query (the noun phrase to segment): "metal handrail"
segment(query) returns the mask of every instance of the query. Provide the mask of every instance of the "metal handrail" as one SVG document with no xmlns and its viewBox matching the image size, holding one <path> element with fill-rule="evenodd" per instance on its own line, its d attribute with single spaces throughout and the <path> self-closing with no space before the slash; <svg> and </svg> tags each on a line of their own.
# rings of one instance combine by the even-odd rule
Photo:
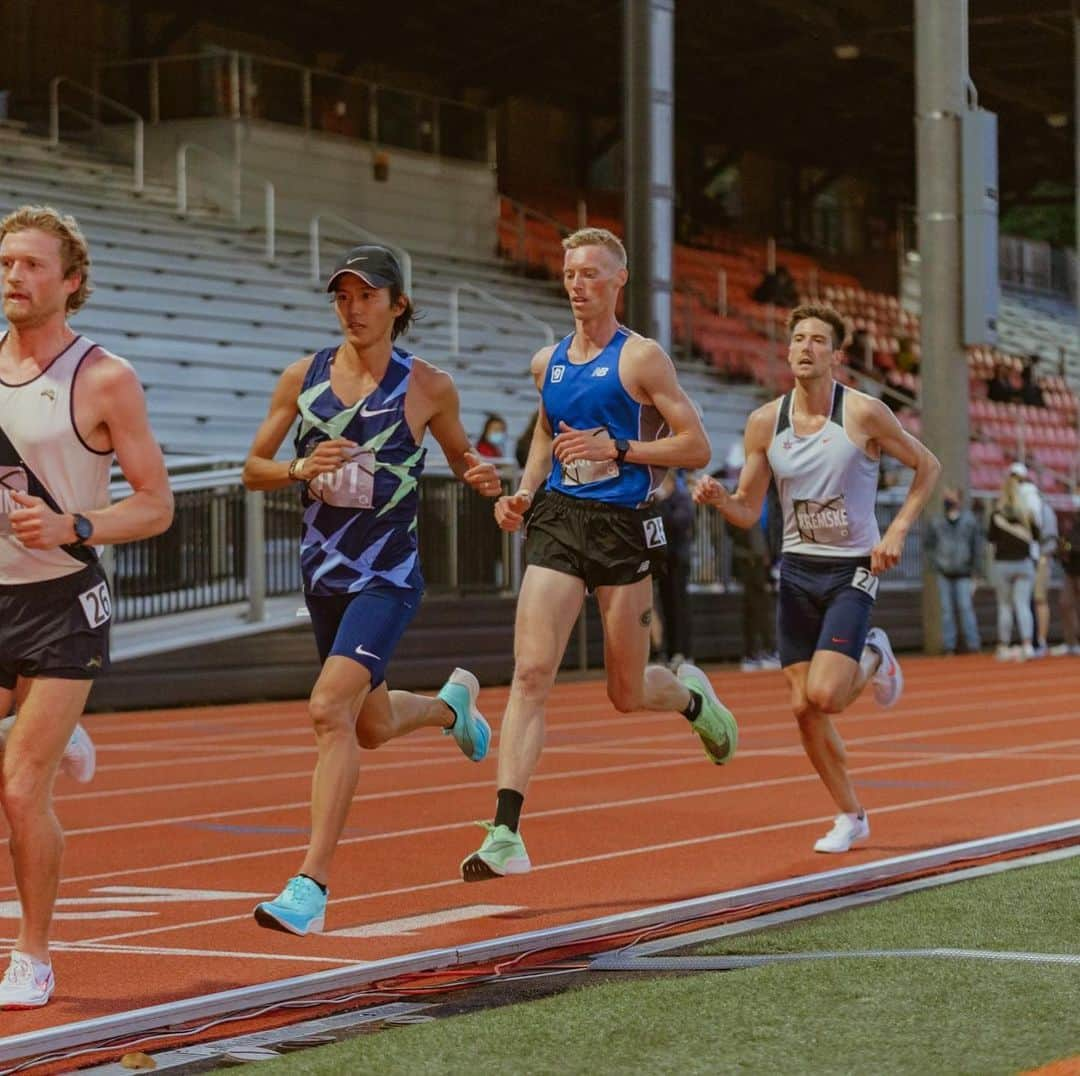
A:
<svg viewBox="0 0 1080 1076">
<path fill-rule="evenodd" d="M 391 250 L 398 258 L 402 271 L 405 295 L 410 295 L 412 290 L 412 257 L 406 249 L 388 241 L 341 215 L 328 211 L 323 211 L 312 216 L 309 226 L 311 280 L 317 286 L 321 284 L 320 221 L 324 219 L 333 220 L 366 241 L 384 246 Z"/>
<path fill-rule="evenodd" d="M 547 345 L 552 346 L 555 341 L 555 334 L 550 325 L 531 314 L 507 302 L 469 282 L 462 281 L 453 285 L 450 290 L 450 354 L 455 355 L 460 354 L 460 336 L 459 315 L 460 295 L 461 291 L 469 291 L 490 305 L 537 326 L 543 331 Z"/>
<path fill-rule="evenodd" d="M 50 103 L 50 145 L 58 148 L 60 143 L 59 92 L 62 82 L 80 90 L 96 101 L 101 102 L 133 120 L 134 129 L 133 144 L 133 191 L 140 194 L 144 189 L 144 164 L 145 152 L 144 119 L 138 112 L 103 94 L 94 89 L 66 76 L 56 76 L 49 83 Z"/>
<path fill-rule="evenodd" d="M 242 94 L 240 88 L 241 60 L 249 72 L 252 64 L 296 72 L 300 77 L 299 92 L 304 128 L 310 130 L 312 126 L 312 78 L 331 79 L 343 85 L 361 87 L 370 95 L 373 126 L 370 141 L 378 143 L 378 107 L 375 101 L 380 89 L 403 95 L 418 101 L 428 102 L 433 106 L 434 122 L 433 142 L 435 155 L 440 155 L 440 108 L 448 106 L 468 110 L 483 119 L 487 131 L 488 163 L 494 164 L 494 133 L 492 127 L 492 110 L 453 98 L 421 93 L 397 87 L 381 85 L 375 81 L 326 69 L 238 50 L 205 49 L 199 52 L 156 57 L 135 58 L 96 64 L 94 70 L 96 80 L 106 69 L 144 67 L 148 69 L 150 94 L 149 109 L 153 124 L 160 121 L 160 70 L 163 64 L 212 59 L 228 61 L 230 69 L 230 112 L 233 118 L 240 118 Z M 248 102 L 249 85 L 242 96 Z M 250 83 L 249 74 L 243 77 Z"/>
<path fill-rule="evenodd" d="M 214 150 L 194 142 L 184 142 L 177 148 L 177 211 L 179 216 L 186 216 L 188 212 L 187 156 L 189 151 L 197 150 L 224 163 L 230 170 L 232 182 L 233 215 L 238 221 L 241 216 L 241 186 L 245 176 L 235 161 Z M 276 196 L 274 184 L 268 179 L 249 173 L 248 177 L 262 184 L 264 197 L 264 225 L 266 233 L 266 261 L 272 264 L 275 260 L 276 248 Z"/>
</svg>

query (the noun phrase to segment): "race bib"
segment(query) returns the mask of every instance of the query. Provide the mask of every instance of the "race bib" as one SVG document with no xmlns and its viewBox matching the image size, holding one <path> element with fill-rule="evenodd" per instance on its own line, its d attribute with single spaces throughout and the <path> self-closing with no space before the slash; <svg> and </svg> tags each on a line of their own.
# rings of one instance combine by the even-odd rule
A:
<svg viewBox="0 0 1080 1076">
<path fill-rule="evenodd" d="M 643 521 L 646 548 L 660 548 L 666 546 L 666 536 L 662 518 L 658 516 Z"/>
<path fill-rule="evenodd" d="M 331 506 L 358 509 L 370 509 L 373 505 L 375 459 L 373 451 L 357 450 L 351 459 L 336 471 L 319 475 L 308 484 L 308 491 L 312 497 Z"/>
<path fill-rule="evenodd" d="M 79 595 L 79 600 L 82 606 L 87 622 L 91 628 L 97 628 L 109 620 L 111 616 L 111 603 L 107 583 L 103 581 Z"/>
<path fill-rule="evenodd" d="M 851 585 L 867 594 L 875 601 L 880 580 L 864 567 L 859 567 L 855 568 L 855 573 Z"/>
<path fill-rule="evenodd" d="M 843 545 L 849 536 L 850 530 L 844 497 L 842 494 L 824 501 L 804 500 L 794 499 L 793 506 L 795 521 L 801 539 L 806 542 L 830 545 Z"/>
<path fill-rule="evenodd" d="M 9 514 L 21 507 L 11 498 L 11 492 L 16 491 L 24 493 L 28 493 L 28 481 L 26 471 L 20 466 L 1 466 L 0 471 L 0 535 L 11 533 Z"/>
<path fill-rule="evenodd" d="M 590 460 L 580 460 L 570 464 L 562 464 L 562 482 L 565 487 L 583 486 L 618 477 L 619 471 L 617 463 L 613 460 L 594 461 Z"/>
</svg>

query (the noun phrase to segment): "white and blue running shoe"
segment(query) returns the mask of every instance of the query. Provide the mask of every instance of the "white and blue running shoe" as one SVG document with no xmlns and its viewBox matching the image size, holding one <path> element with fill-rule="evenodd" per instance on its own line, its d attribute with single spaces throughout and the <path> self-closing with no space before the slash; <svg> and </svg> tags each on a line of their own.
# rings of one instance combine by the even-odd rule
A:
<svg viewBox="0 0 1080 1076">
<path fill-rule="evenodd" d="M 456 667 L 438 694 L 438 698 L 450 707 L 456 716 L 453 725 L 443 730 L 445 735 L 453 735 L 463 754 L 472 761 L 477 762 L 483 760 L 487 753 L 491 736 L 490 725 L 476 707 L 479 688 L 478 680 L 471 672 Z"/>
<path fill-rule="evenodd" d="M 274 900 L 258 904 L 254 911 L 254 917 L 260 926 L 301 936 L 311 933 L 322 933 L 325 923 L 325 914 L 328 896 L 311 878 L 301 875 L 290 878 L 280 895 Z"/>
</svg>

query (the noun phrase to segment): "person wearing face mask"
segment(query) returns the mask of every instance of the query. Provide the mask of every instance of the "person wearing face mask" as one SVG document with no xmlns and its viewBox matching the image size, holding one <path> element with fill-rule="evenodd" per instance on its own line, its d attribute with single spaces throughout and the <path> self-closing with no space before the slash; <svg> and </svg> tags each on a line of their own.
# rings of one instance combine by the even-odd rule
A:
<svg viewBox="0 0 1080 1076">
<path fill-rule="evenodd" d="M 506 455 L 507 426 L 504 419 L 493 413 L 487 416 L 482 433 L 476 445 L 477 452 L 482 456 L 490 458 L 500 458 Z"/>
<path fill-rule="evenodd" d="M 944 489 L 942 513 L 929 519 L 923 547 L 936 575 L 942 615 L 943 650 L 948 654 L 956 653 L 958 621 L 966 652 L 979 653 L 981 643 L 973 603 L 976 581 L 983 555 L 983 538 L 982 529 L 971 511 L 964 507 L 959 489 L 953 486 Z"/>
</svg>

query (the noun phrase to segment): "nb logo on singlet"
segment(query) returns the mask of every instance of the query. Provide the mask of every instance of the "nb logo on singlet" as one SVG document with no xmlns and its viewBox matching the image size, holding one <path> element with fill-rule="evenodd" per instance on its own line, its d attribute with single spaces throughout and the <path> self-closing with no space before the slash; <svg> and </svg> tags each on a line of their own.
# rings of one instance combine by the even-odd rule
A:
<svg viewBox="0 0 1080 1076">
<path fill-rule="evenodd" d="M 606 376 L 608 373 L 610 368 L 606 366 L 602 366 L 594 369 L 592 376 L 597 378 Z"/>
</svg>

